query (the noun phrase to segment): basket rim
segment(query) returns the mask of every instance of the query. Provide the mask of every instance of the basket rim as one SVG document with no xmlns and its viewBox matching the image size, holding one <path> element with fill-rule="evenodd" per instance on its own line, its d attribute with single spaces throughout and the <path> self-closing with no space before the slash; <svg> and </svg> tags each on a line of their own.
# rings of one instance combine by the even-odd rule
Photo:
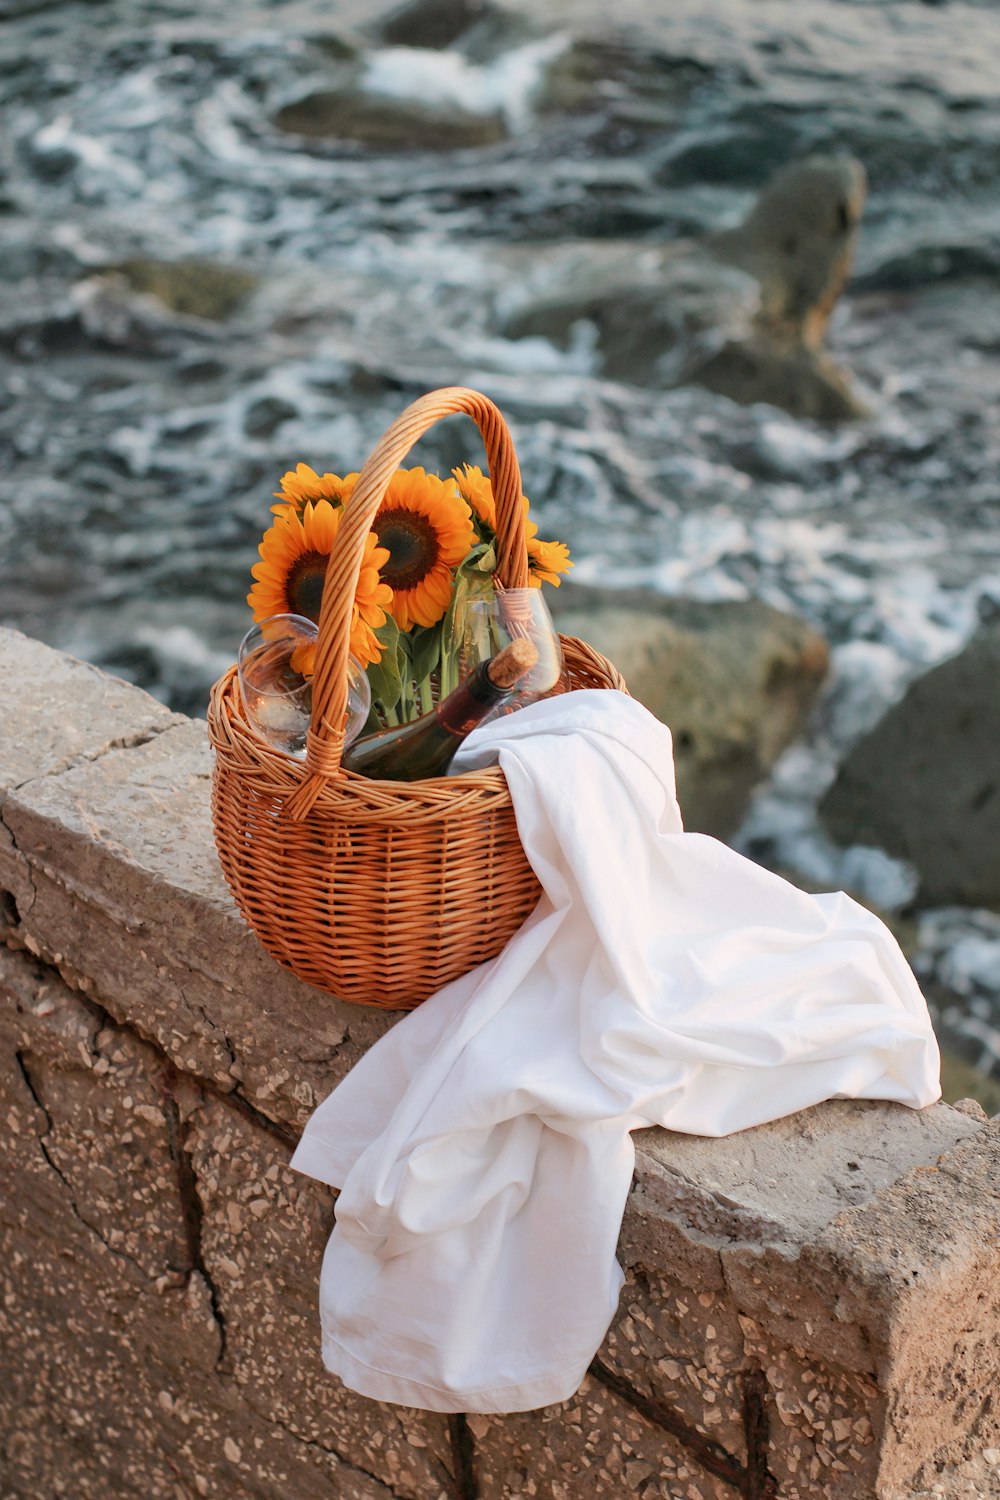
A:
<svg viewBox="0 0 1000 1500">
<path fill-rule="evenodd" d="M 339 766 L 336 776 L 321 779 L 313 810 L 343 822 L 413 824 L 469 814 L 481 814 L 512 802 L 506 780 L 498 764 L 477 771 L 410 782 L 373 780 Z M 253 782 L 258 791 L 284 804 L 311 778 L 307 763 L 285 755 L 254 733 L 246 719 L 234 663 L 212 687 L 207 717 L 209 738 L 216 757 L 215 774 L 237 774 Z M 623 677 L 609 660 L 580 638 L 559 634 L 572 679 L 574 658 L 598 667 L 606 679 L 604 686 L 628 692 Z"/>
<path fill-rule="evenodd" d="M 394 822 L 402 824 L 484 811 L 510 801 L 506 780 L 498 765 L 454 777 L 445 776 L 409 782 L 375 780 L 340 767 L 335 777 L 324 778 L 312 810 L 356 822 Z M 248 724 L 238 688 L 237 671 L 235 664 L 217 681 L 212 690 L 207 718 L 210 741 L 215 752 L 217 772 L 223 768 L 254 782 L 258 790 L 285 802 L 311 776 L 306 763 L 281 752 L 256 735 Z"/>
</svg>

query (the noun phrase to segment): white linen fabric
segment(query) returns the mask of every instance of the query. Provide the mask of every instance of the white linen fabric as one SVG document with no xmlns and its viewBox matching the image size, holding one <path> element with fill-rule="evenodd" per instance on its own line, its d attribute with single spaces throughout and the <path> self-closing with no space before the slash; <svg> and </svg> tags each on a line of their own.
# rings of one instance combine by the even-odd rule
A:
<svg viewBox="0 0 1000 1500">
<path fill-rule="evenodd" d="M 635 1159 L 630 1131 L 649 1125 L 715 1137 L 760 1124 L 832 1097 L 876 1098 L 923 1108 L 939 1097 L 939 1057 L 925 1002 L 893 937 L 881 922 L 844 894 L 807 895 L 707 836 L 684 833 L 675 795 L 670 732 L 635 701 L 618 692 L 587 690 L 541 702 L 476 731 L 464 745 L 456 770 L 499 761 L 509 785 L 523 846 L 544 890 L 535 911 L 501 954 L 432 996 L 378 1041 L 312 1116 L 291 1165 L 341 1190 L 320 1279 L 324 1363 L 351 1388 L 373 1398 L 432 1410 L 500 1412 L 533 1409 L 575 1393 L 614 1315 L 623 1278 L 614 1253 Z"/>
</svg>

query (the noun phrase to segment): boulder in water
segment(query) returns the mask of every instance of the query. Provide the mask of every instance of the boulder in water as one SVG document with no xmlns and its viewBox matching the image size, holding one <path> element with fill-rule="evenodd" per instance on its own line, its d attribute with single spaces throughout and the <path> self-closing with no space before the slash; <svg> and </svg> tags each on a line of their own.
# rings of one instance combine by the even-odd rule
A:
<svg viewBox="0 0 1000 1500">
<path fill-rule="evenodd" d="M 586 588 L 567 584 L 549 597 L 561 632 L 583 638 L 614 661 L 625 677 L 631 693 L 671 728 L 680 804 L 687 829 L 724 837 L 734 833 L 745 813 L 754 787 L 763 779 L 783 749 L 800 734 L 828 667 L 827 643 L 808 624 L 757 601 L 706 602 L 640 591 Z"/>
<path fill-rule="evenodd" d="M 189 346 L 192 340 L 205 341 L 217 336 L 214 326 L 232 315 L 258 284 L 253 273 L 208 262 L 135 259 L 111 267 L 75 282 L 70 298 L 85 336 L 93 345 L 152 355 L 175 354 Z"/>
<path fill-rule="evenodd" d="M 637 383 L 702 384 L 742 403 L 768 402 L 797 415 L 831 422 L 866 414 L 845 376 L 822 350 L 826 324 L 849 274 L 865 195 L 865 174 L 859 163 L 848 159 L 810 158 L 778 173 L 740 226 L 696 240 L 679 240 L 667 245 L 601 243 L 536 250 L 503 327 L 509 337 L 539 334 L 567 344 L 582 320 L 596 326 L 602 370 L 611 377 Z"/>
<path fill-rule="evenodd" d="M 107 268 L 108 272 L 121 276 L 133 291 L 154 296 L 168 308 L 184 317 L 191 317 L 212 321 L 222 321 L 236 311 L 256 287 L 258 278 L 248 270 L 200 260 L 162 261 L 145 258 L 134 258 Z"/>
<path fill-rule="evenodd" d="M 713 255 L 752 274 L 760 286 L 760 304 L 755 321 L 757 332 L 781 346 L 818 350 L 821 346 L 829 316 L 844 287 L 852 262 L 866 194 L 866 177 L 860 162 L 848 159 L 816 157 L 791 165 L 771 180 L 740 227 L 709 236 L 704 245 Z"/>
<path fill-rule="evenodd" d="M 993 622 L 979 630 L 962 652 L 920 677 L 868 735 L 852 748 L 819 809 L 832 835 L 842 843 L 878 846 L 913 863 L 920 877 L 919 900 L 924 904 L 1000 905 L 1000 622 Z"/>
<path fill-rule="evenodd" d="M 826 355 L 803 348 L 784 349 L 763 338 L 751 336 L 744 339 L 727 340 L 717 351 L 708 354 L 687 371 L 686 379 L 744 405 L 764 400 L 797 416 L 829 424 L 857 418 L 863 411 L 844 372 Z"/>
<path fill-rule="evenodd" d="M 430 49 L 447 49 L 475 27 L 498 17 L 496 7 L 488 0 L 407 0 L 404 4 L 380 21 L 377 28 L 378 39 L 386 46 L 402 46 Z"/>
<path fill-rule="evenodd" d="M 436 105 L 430 108 L 414 102 L 356 92 L 352 87 L 341 90 L 318 90 L 286 105 L 274 117 L 274 124 L 281 130 L 305 137 L 338 140 L 381 151 L 447 151 L 487 146 L 506 139 L 507 130 L 502 116 L 494 113 L 472 113 L 452 106 Z"/>
</svg>

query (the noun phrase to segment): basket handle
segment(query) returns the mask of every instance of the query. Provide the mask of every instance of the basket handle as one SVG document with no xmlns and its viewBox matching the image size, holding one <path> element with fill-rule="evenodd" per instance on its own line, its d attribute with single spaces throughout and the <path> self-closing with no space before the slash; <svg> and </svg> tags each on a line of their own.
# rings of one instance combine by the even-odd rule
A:
<svg viewBox="0 0 1000 1500">
<path fill-rule="evenodd" d="M 528 563 L 519 467 L 510 432 L 497 406 L 485 396 L 466 387 L 447 387 L 430 392 L 408 406 L 383 434 L 361 471 L 343 515 L 325 575 L 313 679 L 312 724 L 306 738 L 306 776 L 286 803 L 287 814 L 296 822 L 307 815 L 327 779 L 338 772 L 343 748 L 343 723 L 347 698 L 347 665 L 354 598 L 363 557 L 365 541 L 392 477 L 415 442 L 441 418 L 465 413 L 475 421 L 483 438 L 497 515 L 495 576 L 504 588 L 526 588 L 528 581 Z"/>
</svg>

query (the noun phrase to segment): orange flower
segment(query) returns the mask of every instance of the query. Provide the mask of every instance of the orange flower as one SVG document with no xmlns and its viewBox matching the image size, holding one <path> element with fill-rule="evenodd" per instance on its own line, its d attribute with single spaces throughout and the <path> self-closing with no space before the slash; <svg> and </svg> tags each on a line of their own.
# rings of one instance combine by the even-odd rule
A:
<svg viewBox="0 0 1000 1500">
<path fill-rule="evenodd" d="M 266 532 L 259 547 L 261 561 L 251 569 L 255 582 L 247 598 L 256 622 L 277 614 L 300 614 L 318 622 L 327 563 L 343 514 L 324 498 L 314 502 L 305 500 L 300 514 L 289 504 L 281 507 L 278 518 Z M 373 631 L 386 621 L 386 611 L 392 604 L 392 591 L 379 577 L 379 570 L 389 559 L 390 553 L 379 545 L 376 534 L 368 532 L 353 607 L 349 650 L 364 667 L 380 659 L 382 648 Z M 311 670 L 311 660 L 301 668 Z"/>
<path fill-rule="evenodd" d="M 342 478 L 328 472 L 320 476 L 308 465 L 299 462 L 294 471 L 288 471 L 281 478 L 279 492 L 274 493 L 280 503 L 271 507 L 273 513 L 280 516 L 289 508 L 300 515 L 308 502 L 328 501 L 336 507 L 346 504 L 358 476 L 355 472 Z"/>
<path fill-rule="evenodd" d="M 529 586 L 540 587 L 544 581 L 558 587 L 561 581 L 559 574 L 564 573 L 574 566 L 569 556 L 569 550 L 565 543 L 554 541 L 543 541 L 531 536 L 527 543 L 529 571 Z"/>
<path fill-rule="evenodd" d="M 444 616 L 452 598 L 453 570 L 462 562 L 477 541 L 468 504 L 460 498 L 454 485 L 418 467 L 394 473 L 373 523 L 381 547 L 387 550 L 388 561 L 382 565 L 382 577 L 392 590 L 391 613 L 400 629 L 407 632 L 415 625 L 431 626 Z"/>
<path fill-rule="evenodd" d="M 452 472 L 457 484 L 460 495 L 468 504 L 477 520 L 495 534 L 496 530 L 496 505 L 490 481 L 479 467 L 466 464 L 461 469 L 455 468 Z"/>
<path fill-rule="evenodd" d="M 570 560 L 568 547 L 564 543 L 540 541 L 537 537 L 538 527 L 529 517 L 529 500 L 522 495 L 529 569 L 529 586 L 540 587 L 543 582 L 549 582 L 558 587 L 561 580 L 559 576 L 573 566 Z M 496 505 L 490 481 L 478 467 L 465 464 L 461 470 L 456 468 L 452 471 L 461 494 L 468 503 L 480 524 L 496 534 Z"/>
</svg>

